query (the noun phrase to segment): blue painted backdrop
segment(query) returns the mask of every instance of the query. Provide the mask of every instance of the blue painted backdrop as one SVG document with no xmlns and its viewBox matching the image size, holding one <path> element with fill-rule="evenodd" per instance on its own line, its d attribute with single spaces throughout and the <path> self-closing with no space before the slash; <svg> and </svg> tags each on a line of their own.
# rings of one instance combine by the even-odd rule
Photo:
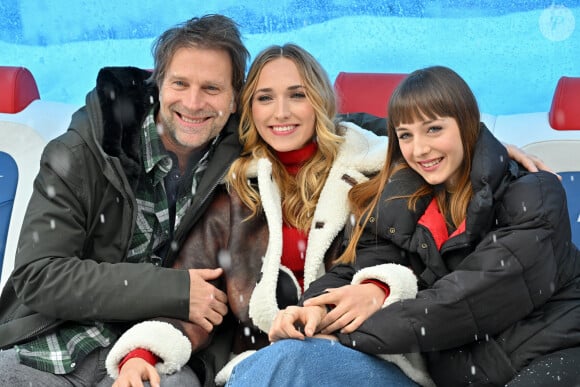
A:
<svg viewBox="0 0 580 387">
<path fill-rule="evenodd" d="M 82 105 L 87 90 L 93 87 L 96 74 L 100 67 L 111 65 L 131 65 L 148 68 L 152 66 L 150 49 L 153 38 L 165 29 L 191 17 L 209 13 L 222 13 L 232 17 L 239 23 L 249 50 L 254 55 L 269 44 L 292 41 L 306 47 L 319 59 L 333 80 L 339 71 L 388 72 L 408 72 L 420 67 L 441 64 L 454 68 L 469 82 L 478 97 L 482 111 L 493 114 L 513 114 L 548 110 L 555 85 L 561 75 L 580 76 L 580 37 L 576 23 L 580 16 L 580 0 L 555 1 L 447 0 L 412 0 L 390 1 L 339 0 L 330 1 L 306 0 L 249 1 L 229 0 L 212 1 L 172 0 L 157 1 L 125 0 L 115 5 L 103 0 L 82 0 L 71 2 L 44 0 L 2 0 L 0 7 L 0 65 L 20 65 L 28 67 L 36 77 L 43 99 Z"/>
</svg>

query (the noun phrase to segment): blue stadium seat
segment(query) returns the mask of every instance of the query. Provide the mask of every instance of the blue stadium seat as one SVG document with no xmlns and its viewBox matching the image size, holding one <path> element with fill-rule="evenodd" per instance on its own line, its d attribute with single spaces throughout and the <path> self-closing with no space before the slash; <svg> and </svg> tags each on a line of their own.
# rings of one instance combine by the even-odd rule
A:
<svg viewBox="0 0 580 387">
<path fill-rule="evenodd" d="M 562 76 L 556 86 L 550 110 L 548 114 L 550 126 L 554 130 L 553 135 L 545 135 L 541 141 L 534 141 L 522 147 L 525 151 L 541 158 L 545 163 L 562 177 L 562 183 L 566 191 L 572 234 L 572 241 L 580 248 L 580 157 L 580 112 L 580 77 L 570 77 Z M 559 138 L 554 134 L 566 132 L 571 134 L 571 138 Z"/>
<path fill-rule="evenodd" d="M 580 171 L 576 172 L 560 172 L 562 179 L 562 183 L 566 191 L 567 195 L 568 207 L 571 224 L 572 238 L 576 246 L 580 247 Z"/>
<path fill-rule="evenodd" d="M 18 168 L 14 159 L 7 153 L 0 151 L 0 235 L 0 269 L 1 269 L 3 261 L 9 225 L 15 196 L 18 179 Z"/>
</svg>

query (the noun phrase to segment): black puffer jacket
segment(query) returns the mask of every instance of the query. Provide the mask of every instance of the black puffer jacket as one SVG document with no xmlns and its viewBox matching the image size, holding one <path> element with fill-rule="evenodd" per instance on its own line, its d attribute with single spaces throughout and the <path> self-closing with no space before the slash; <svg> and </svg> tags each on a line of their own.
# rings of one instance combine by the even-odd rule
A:
<svg viewBox="0 0 580 387">
<path fill-rule="evenodd" d="M 439 386 L 486 385 L 503 385 L 534 358 L 561 349 L 580 345 L 580 253 L 572 243 L 565 193 L 556 177 L 548 172 L 526 173 L 507 157 L 505 148 L 483 127 L 473 160 L 472 179 L 474 194 L 468 209 L 465 231 L 448 239 L 438 248 L 434 235 L 436 226 L 427 210 L 431 197 L 419 202 L 415 213 L 408 210 L 405 199 L 390 200 L 384 203 L 364 232 L 357 255 L 357 267 L 370 266 L 387 262 L 398 262 L 411 267 L 419 279 L 420 289 L 416 299 L 395 302 L 374 314 L 353 334 L 337 334 L 342 343 L 368 353 L 401 353 L 422 351 L 426 356 L 431 375 Z M 306 299 L 319 294 L 325 289 L 349 283 L 356 269 L 345 265 L 333 268 L 329 274 L 314 282 L 305 294 Z M 383 199 L 397 195 L 413 193 L 422 179 L 411 170 L 402 170 L 384 190 Z"/>
</svg>

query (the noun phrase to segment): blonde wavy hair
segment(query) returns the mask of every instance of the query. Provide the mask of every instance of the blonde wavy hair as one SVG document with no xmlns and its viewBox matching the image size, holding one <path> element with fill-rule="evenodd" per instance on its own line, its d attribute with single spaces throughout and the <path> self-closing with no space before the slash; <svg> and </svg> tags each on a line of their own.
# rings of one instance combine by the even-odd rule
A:
<svg viewBox="0 0 580 387">
<path fill-rule="evenodd" d="M 294 44 L 286 44 L 281 46 L 275 45 L 266 48 L 256 57 L 249 70 L 246 82 L 241 94 L 241 114 L 239 130 L 240 140 L 243 145 L 241 156 L 232 164 L 226 178 L 229 188 L 234 189 L 241 199 L 253 211 L 250 217 L 258 215 L 262 207 L 259 193 L 248 179 L 247 171 L 253 160 L 266 157 L 273 165 L 273 179 L 277 184 L 281 192 L 283 217 L 285 223 L 304 231 L 310 228 L 315 208 L 329 171 L 337 155 L 340 145 L 344 139 L 335 118 L 337 108 L 336 99 L 332 85 L 325 71 L 312 55 L 302 48 Z M 290 175 L 277 157 L 275 152 L 259 135 L 252 116 L 252 106 L 253 98 L 261 72 L 266 64 L 279 58 L 287 58 L 296 65 L 305 89 L 307 99 L 311 104 L 315 112 L 315 140 L 318 146 L 315 155 L 303 165 L 295 177 Z"/>
<path fill-rule="evenodd" d="M 355 186 L 348 194 L 357 222 L 346 250 L 337 262 L 350 263 L 356 259 L 356 245 L 374 209 L 378 205 L 381 194 L 390 177 L 397 171 L 409 167 L 402 155 L 395 130 L 398 126 L 419 120 L 434 119 L 438 117 L 450 117 L 455 119 L 459 128 L 465 158 L 460 168 L 458 183 L 452 193 L 445 190 L 436 190 L 435 187 L 426 183 L 415 192 L 408 197 L 408 208 L 413 211 L 417 202 L 422 197 L 429 195 L 435 196 L 439 208 L 445 219 L 450 219 L 455 229 L 465 218 L 468 206 L 473 194 L 473 190 L 470 178 L 473 154 L 480 129 L 480 114 L 476 99 L 466 82 L 454 71 L 440 65 L 415 71 L 405 78 L 392 94 L 388 108 L 387 129 L 389 140 L 385 166 L 380 173 L 368 181 Z"/>
</svg>

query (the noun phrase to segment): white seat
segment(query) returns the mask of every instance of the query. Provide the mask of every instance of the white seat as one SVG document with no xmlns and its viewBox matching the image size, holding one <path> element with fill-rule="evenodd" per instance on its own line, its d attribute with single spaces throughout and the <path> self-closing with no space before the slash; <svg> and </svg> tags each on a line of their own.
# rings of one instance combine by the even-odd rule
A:
<svg viewBox="0 0 580 387">
<path fill-rule="evenodd" d="M 578 172 L 580 177 L 580 134 L 576 133 L 577 140 L 570 139 L 564 140 L 548 140 L 533 142 L 522 147 L 526 152 L 537 156 L 543 160 L 548 166 L 556 172 Z"/>
<path fill-rule="evenodd" d="M 33 128 L 47 141 L 53 139 L 66 131 L 70 123 L 72 115 L 78 108 L 77 106 L 56 102 L 46 101 L 39 99 L 31 102 L 26 108 L 19 112 L 12 114 L 0 113 L 0 121 L 7 121 L 24 124 Z"/>
<path fill-rule="evenodd" d="M 19 172 L 19 178 L 10 223 L 2 268 L 2 272 L 0 276 L 0 289 L 2 289 L 13 268 L 15 255 L 20 231 L 27 205 L 33 190 L 33 182 L 38 172 L 40 164 L 39 163 L 42 152 L 47 142 L 36 130 L 29 126 L 24 124 L 7 121 L 0 121 L 0 150 L 10 154 L 17 164 Z"/>
</svg>

